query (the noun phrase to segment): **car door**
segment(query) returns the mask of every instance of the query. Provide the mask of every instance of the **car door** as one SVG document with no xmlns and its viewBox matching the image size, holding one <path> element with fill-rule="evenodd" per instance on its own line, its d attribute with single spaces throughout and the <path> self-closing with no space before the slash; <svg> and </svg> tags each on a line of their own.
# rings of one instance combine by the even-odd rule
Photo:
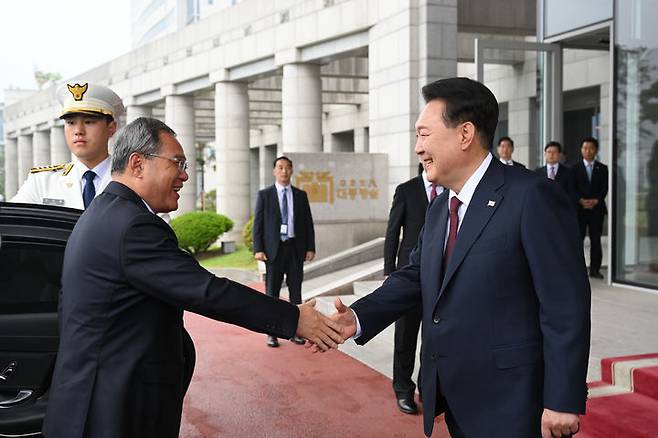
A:
<svg viewBox="0 0 658 438">
<path fill-rule="evenodd" d="M 23 204 L 0 203 L 0 437 L 39 436 L 46 409 L 48 393 L 58 345 L 57 311 L 61 274 L 65 245 L 81 211 L 59 207 Z"/>
</svg>

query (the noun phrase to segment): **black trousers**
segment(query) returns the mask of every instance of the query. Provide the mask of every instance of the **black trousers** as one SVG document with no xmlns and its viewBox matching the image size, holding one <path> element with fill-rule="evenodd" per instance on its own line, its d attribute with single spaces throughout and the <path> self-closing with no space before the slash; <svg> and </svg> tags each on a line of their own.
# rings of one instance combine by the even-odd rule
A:
<svg viewBox="0 0 658 438">
<path fill-rule="evenodd" d="M 286 276 L 286 282 L 289 292 L 289 301 L 293 304 L 301 304 L 301 286 L 303 278 L 303 263 L 305 254 L 300 254 L 295 245 L 294 239 L 290 239 L 280 243 L 277 255 L 275 259 L 266 261 L 266 295 L 276 298 L 280 298 L 279 297 L 284 275 Z"/>
<path fill-rule="evenodd" d="M 590 244 L 590 272 L 599 272 L 602 262 L 602 256 L 601 237 L 603 229 L 604 215 L 604 211 L 601 209 L 586 210 L 579 207 L 578 215 L 581 237 L 584 239 L 588 233 L 589 234 Z"/>
<path fill-rule="evenodd" d="M 418 334 L 422 319 L 422 306 L 419 305 L 414 309 L 395 322 L 394 345 L 393 370 L 393 388 L 397 398 L 408 398 L 412 399 L 416 387 L 412 379 L 415 363 L 417 340 Z M 420 391 L 420 369 L 418 376 L 419 390 Z"/>
</svg>

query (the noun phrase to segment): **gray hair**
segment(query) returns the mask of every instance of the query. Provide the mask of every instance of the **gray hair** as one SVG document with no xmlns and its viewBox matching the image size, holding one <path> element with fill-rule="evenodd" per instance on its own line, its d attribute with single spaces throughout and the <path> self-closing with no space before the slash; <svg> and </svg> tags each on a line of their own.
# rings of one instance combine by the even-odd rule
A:
<svg viewBox="0 0 658 438">
<path fill-rule="evenodd" d="M 161 146 L 159 136 L 162 132 L 176 136 L 175 132 L 163 122 L 154 118 L 140 117 L 135 120 L 118 131 L 115 139 L 112 157 L 112 173 L 123 173 L 127 165 L 129 157 L 133 153 L 138 153 L 143 155 L 156 154 L 159 152 Z"/>
</svg>

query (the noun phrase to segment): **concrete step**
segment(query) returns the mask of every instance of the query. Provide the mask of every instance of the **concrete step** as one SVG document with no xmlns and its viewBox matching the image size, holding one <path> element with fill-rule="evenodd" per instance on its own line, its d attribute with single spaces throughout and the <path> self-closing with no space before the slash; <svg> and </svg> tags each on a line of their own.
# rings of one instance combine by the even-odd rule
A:
<svg viewBox="0 0 658 438">
<path fill-rule="evenodd" d="M 361 297 L 365 296 L 369 294 L 382 285 L 383 280 L 371 280 L 367 281 L 357 281 L 353 283 L 353 292 L 355 296 Z"/>
<path fill-rule="evenodd" d="M 309 280 L 304 280 L 302 287 L 302 299 L 306 300 L 326 295 L 349 295 L 353 293 L 353 283 L 357 281 L 376 279 L 383 277 L 383 259 L 378 259 L 358 264 L 313 278 Z M 281 294 L 286 297 L 289 295 L 287 287 L 282 289 Z"/>
</svg>

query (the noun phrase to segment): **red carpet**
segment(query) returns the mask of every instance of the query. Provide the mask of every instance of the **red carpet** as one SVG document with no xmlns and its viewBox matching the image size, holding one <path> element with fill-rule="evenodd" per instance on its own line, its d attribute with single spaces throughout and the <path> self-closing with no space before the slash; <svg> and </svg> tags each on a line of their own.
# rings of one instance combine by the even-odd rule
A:
<svg viewBox="0 0 658 438">
<path fill-rule="evenodd" d="M 397 409 L 390 379 L 345 354 L 336 351 L 314 355 L 303 347 L 284 340 L 279 348 L 268 348 L 265 344 L 265 335 L 256 334 L 234 326 L 220 323 L 192 314 L 185 314 L 186 326 L 195 341 L 197 356 L 196 369 L 190 389 L 185 399 L 181 437 L 321 437 L 423 437 L 422 415 L 411 416 L 400 413 Z M 434 437 L 445 438 L 449 437 L 441 416 L 436 420 Z"/>
<path fill-rule="evenodd" d="M 580 438 L 658 438 L 658 368 L 655 364 L 658 359 L 658 354 L 648 354 L 602 359 L 601 364 L 602 381 L 589 383 L 590 397 L 587 403 L 587 414 L 581 420 L 581 429 L 583 433 L 576 436 Z"/>
</svg>

